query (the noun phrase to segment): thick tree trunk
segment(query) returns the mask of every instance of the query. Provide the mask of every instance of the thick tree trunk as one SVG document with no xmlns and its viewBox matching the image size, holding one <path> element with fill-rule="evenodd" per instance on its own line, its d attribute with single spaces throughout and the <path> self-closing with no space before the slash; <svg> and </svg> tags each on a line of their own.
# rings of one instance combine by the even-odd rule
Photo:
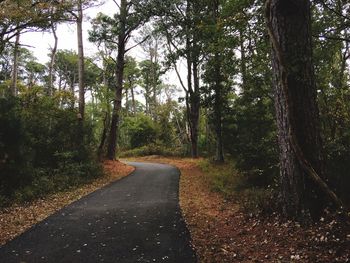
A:
<svg viewBox="0 0 350 263">
<path fill-rule="evenodd" d="M 222 59 L 220 54 L 218 50 L 214 50 L 214 63 L 215 67 L 214 82 L 214 107 L 213 109 L 216 140 L 216 150 L 215 161 L 220 163 L 224 163 L 223 143 L 222 132 L 222 117 L 224 105 L 224 96 L 226 96 L 222 82 L 223 79 L 222 74 Z M 218 16 L 220 5 L 219 0 L 213 0 L 213 18 L 216 26 L 218 24 L 219 16 Z M 216 36 L 214 39 L 214 43 L 218 46 L 219 40 Z"/>
<path fill-rule="evenodd" d="M 18 90 L 17 90 L 18 72 L 18 67 L 19 53 L 20 35 L 20 31 L 17 32 L 14 48 L 13 58 L 13 62 L 12 76 L 11 85 L 11 93 L 13 96 L 17 96 Z"/>
<path fill-rule="evenodd" d="M 127 0 L 121 0 L 120 7 L 120 32 L 118 38 L 118 53 L 117 58 L 116 79 L 116 83 L 115 96 L 113 106 L 112 118 L 109 139 L 107 152 L 107 156 L 109 160 L 115 160 L 116 156 L 116 151 L 118 134 L 119 124 L 120 115 L 122 107 L 122 98 L 123 82 L 125 53 L 126 37 L 125 35 L 126 31 L 127 4 Z"/>
<path fill-rule="evenodd" d="M 85 111 L 85 83 L 84 70 L 85 72 L 84 65 L 84 52 L 83 43 L 82 26 L 83 18 L 82 1 L 80 0 L 78 2 L 78 9 L 77 24 L 77 28 L 78 50 L 78 65 L 79 87 L 79 118 L 83 120 L 84 119 Z"/>
<path fill-rule="evenodd" d="M 305 212 L 310 212 L 312 216 L 317 217 L 325 205 L 324 193 L 329 190 L 325 184 L 317 175 L 323 176 L 323 170 L 322 145 L 319 126 L 319 113 L 316 101 L 316 90 L 313 64 L 310 25 L 311 25 L 310 4 L 308 0 L 272 0 L 267 3 L 267 21 L 270 35 L 273 46 L 272 63 L 274 74 L 276 116 L 278 129 L 278 138 L 280 149 L 280 168 L 281 198 L 284 215 L 296 218 L 305 216 Z M 312 168 L 308 167 L 309 163 Z"/>
<path fill-rule="evenodd" d="M 200 108 L 200 94 L 198 66 L 198 62 L 194 60 L 192 69 L 193 71 L 193 77 L 194 81 L 193 82 L 194 90 L 190 96 L 190 106 L 191 138 L 191 145 L 192 155 L 193 159 L 198 157 L 198 131 Z"/>
</svg>

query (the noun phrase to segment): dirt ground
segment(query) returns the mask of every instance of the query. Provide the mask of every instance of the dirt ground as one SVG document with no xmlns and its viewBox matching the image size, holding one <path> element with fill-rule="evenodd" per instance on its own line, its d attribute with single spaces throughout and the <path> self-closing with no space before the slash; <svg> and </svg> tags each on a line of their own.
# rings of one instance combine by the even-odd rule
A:
<svg viewBox="0 0 350 263">
<path fill-rule="evenodd" d="M 207 181 L 198 165 L 198 160 L 188 159 L 171 159 L 154 156 L 137 159 L 143 161 L 168 163 L 178 167 L 182 174 L 180 182 L 180 204 L 191 234 L 193 243 L 200 263 L 245 262 L 328 262 L 349 262 L 350 256 L 350 228 L 348 223 L 333 219 L 323 219 L 312 226 L 304 227 L 294 222 L 280 220 L 277 216 L 259 218 L 243 213 L 240 209 L 238 204 L 231 200 L 226 200 L 219 194 L 211 191 Z"/>
<path fill-rule="evenodd" d="M 105 176 L 97 179 L 90 184 L 85 185 L 77 189 L 73 189 L 69 191 L 62 192 L 48 196 L 42 199 L 36 200 L 36 201 L 24 204 L 16 204 L 10 207 L 0 210 L 0 245 L 1 245 L 17 236 L 25 231 L 35 224 L 43 220 L 47 217 L 65 206 L 98 189 L 131 173 L 134 169 L 134 168 L 117 161 L 107 161 L 103 163 L 106 172 Z"/>
</svg>

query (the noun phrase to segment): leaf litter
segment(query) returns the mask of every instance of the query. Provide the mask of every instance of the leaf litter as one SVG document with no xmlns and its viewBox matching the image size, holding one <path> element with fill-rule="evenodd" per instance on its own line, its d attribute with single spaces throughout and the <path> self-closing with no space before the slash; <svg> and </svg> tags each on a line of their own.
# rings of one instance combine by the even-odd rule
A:
<svg viewBox="0 0 350 263">
<path fill-rule="evenodd" d="M 120 179 L 126 176 L 132 172 L 135 168 L 118 161 L 105 161 L 103 164 L 105 172 L 104 176 L 96 179 L 92 182 L 71 190 L 57 193 L 25 204 L 15 204 L 9 207 L 4 208 L 0 210 L 0 245 L 4 244 L 10 240 L 24 232 L 37 223 L 40 222 L 57 211 L 64 207 L 88 194 L 93 192 L 110 183 Z"/>
</svg>

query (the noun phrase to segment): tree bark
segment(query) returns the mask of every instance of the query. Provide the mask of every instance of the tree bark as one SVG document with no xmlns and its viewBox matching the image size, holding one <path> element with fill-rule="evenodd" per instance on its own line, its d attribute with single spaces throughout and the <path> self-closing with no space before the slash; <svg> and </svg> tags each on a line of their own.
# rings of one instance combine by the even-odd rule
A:
<svg viewBox="0 0 350 263">
<path fill-rule="evenodd" d="M 216 162 L 223 163 L 224 161 L 223 147 L 222 128 L 222 116 L 223 112 L 224 96 L 226 96 L 223 91 L 222 78 L 223 80 L 222 73 L 222 58 L 217 47 L 214 52 L 214 56 L 213 58 L 215 67 L 214 82 L 214 109 L 213 107 L 214 115 L 214 120 L 216 140 L 216 153 L 215 158 Z M 218 22 L 219 17 L 218 16 L 220 4 L 218 0 L 213 0 L 213 19 L 216 26 Z M 214 36 L 214 42 L 218 48 L 219 46 L 219 40 L 217 36 Z"/>
<path fill-rule="evenodd" d="M 84 70 L 85 72 L 84 66 L 85 68 L 84 61 L 84 52 L 83 43 L 82 26 L 83 18 L 82 1 L 78 0 L 78 9 L 77 24 L 77 28 L 78 50 L 78 65 L 79 87 L 79 117 L 82 121 L 84 119 L 85 111 L 85 81 Z"/>
<path fill-rule="evenodd" d="M 190 93 L 190 117 L 191 127 L 191 151 L 193 159 L 198 157 L 198 133 L 199 129 L 198 127 L 199 123 L 200 107 L 200 95 L 199 76 L 198 67 L 197 56 L 193 56 L 194 61 L 193 62 L 192 68 L 193 76 L 193 87 L 194 89 L 192 93 Z"/>
<path fill-rule="evenodd" d="M 115 96 L 113 104 L 113 108 L 111 126 L 109 136 L 108 147 L 107 152 L 107 156 L 109 160 L 115 160 L 116 156 L 116 151 L 119 126 L 119 122 L 122 105 L 122 95 L 123 85 L 124 65 L 125 56 L 126 34 L 126 29 L 127 7 L 127 0 L 121 0 L 120 5 L 120 26 L 119 30 L 120 30 L 118 37 L 118 50 L 116 72 L 116 83 Z"/>
<path fill-rule="evenodd" d="M 325 205 L 325 193 L 331 197 L 330 190 L 321 178 L 324 176 L 322 145 L 319 126 L 319 113 L 316 101 L 316 89 L 312 56 L 310 2 L 306 0 L 272 0 L 267 2 L 266 7 L 267 24 L 273 48 L 272 57 L 272 63 L 274 74 L 276 116 L 278 129 L 278 139 L 280 150 L 280 176 L 282 208 L 285 215 L 294 218 L 302 218 L 308 213 L 315 218 L 319 216 Z"/>
</svg>

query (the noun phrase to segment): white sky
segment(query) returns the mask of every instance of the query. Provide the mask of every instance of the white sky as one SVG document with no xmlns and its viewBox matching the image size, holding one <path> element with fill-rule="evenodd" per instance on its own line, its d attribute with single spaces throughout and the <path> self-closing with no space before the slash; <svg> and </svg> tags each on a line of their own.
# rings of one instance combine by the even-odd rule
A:
<svg viewBox="0 0 350 263">
<path fill-rule="evenodd" d="M 40 32 L 30 32 L 28 33 L 24 33 L 21 37 L 21 43 L 31 50 L 40 63 L 47 63 L 50 57 L 48 56 L 50 47 L 54 45 L 54 39 L 51 33 L 47 32 L 46 33 Z M 88 18 L 93 18 L 100 12 L 104 13 L 111 16 L 117 12 L 117 7 L 112 0 L 106 0 L 104 4 L 100 6 L 91 8 L 84 11 L 83 37 L 84 39 L 84 52 L 86 56 L 92 56 L 97 52 L 97 48 L 93 44 L 88 41 L 88 31 L 91 26 Z M 77 39 L 76 26 L 74 23 L 70 24 L 65 23 L 59 25 L 57 29 L 58 43 L 58 49 L 65 49 L 77 51 Z M 174 84 L 181 88 L 180 83 L 174 71 L 170 71 L 163 78 L 166 83 L 170 84 Z M 135 48 L 128 53 L 138 61 L 146 59 L 145 55 L 141 48 Z M 179 65 L 180 72 L 185 72 L 185 67 L 181 62 Z"/>
</svg>

